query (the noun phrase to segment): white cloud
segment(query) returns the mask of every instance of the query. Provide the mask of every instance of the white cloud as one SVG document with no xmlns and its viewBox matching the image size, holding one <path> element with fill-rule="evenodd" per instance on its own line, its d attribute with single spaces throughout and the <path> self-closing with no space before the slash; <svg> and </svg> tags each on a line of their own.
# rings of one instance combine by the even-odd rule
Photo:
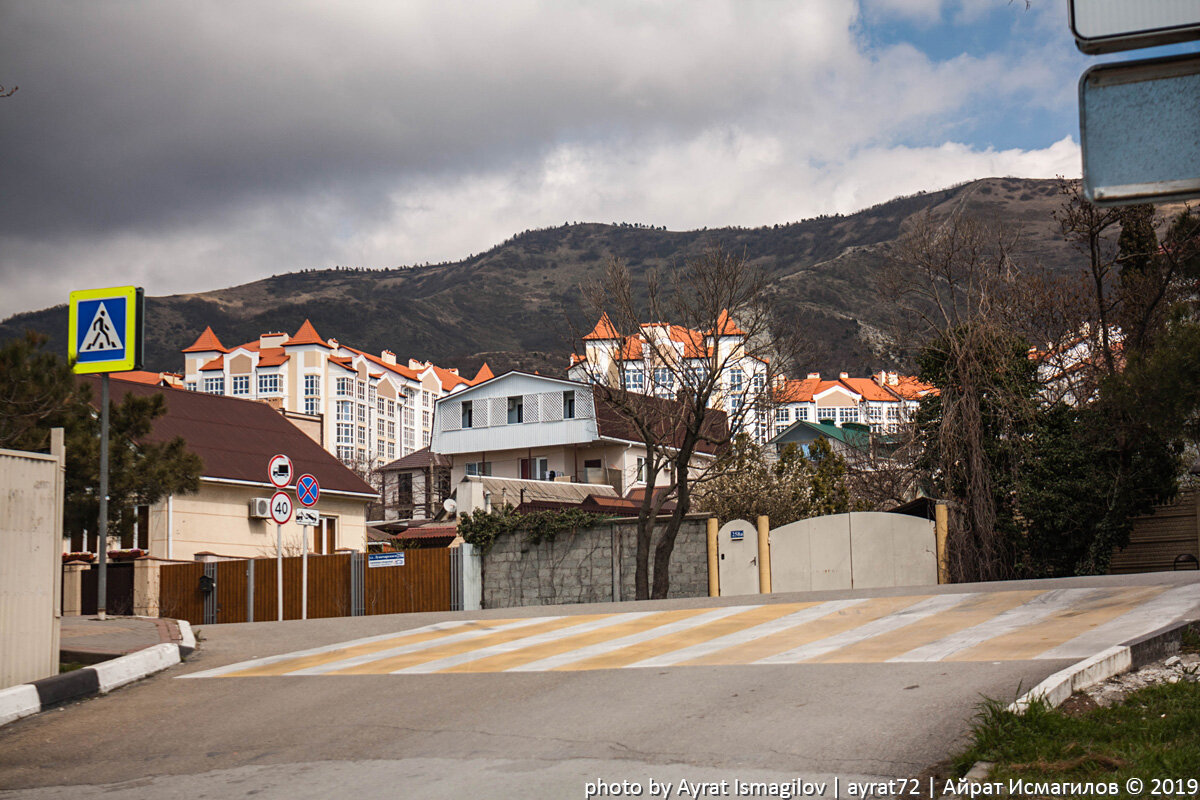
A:
<svg viewBox="0 0 1200 800">
<path fill-rule="evenodd" d="M 679 228 L 767 224 L 867 206 L 891 197 L 990 174 L 1042 175 L 1078 172 L 1074 143 L 1030 141 L 1020 148 L 994 151 L 978 140 L 998 108 L 1012 107 L 1014 118 L 1070 102 L 1069 59 L 1032 41 L 1002 52 L 969 52 L 941 61 L 905 42 L 877 46 L 864 39 L 858 5 L 842 0 L 800 0 L 786 4 L 732 0 L 436 2 L 142 3 L 79 4 L 49 1 L 9 7 L 0 36 L 0 74 L 22 89 L 4 102 L 0 144 L 8 158 L 0 201 L 0 314 L 62 302 L 72 287 L 139 281 L 153 294 L 211 289 L 291 269 L 338 264 L 385 266 L 462 258 L 522 230 L 572 220 L 633 221 Z M 865 12 L 941 19 L 965 12 L 967 0 L 865 0 Z"/>
</svg>

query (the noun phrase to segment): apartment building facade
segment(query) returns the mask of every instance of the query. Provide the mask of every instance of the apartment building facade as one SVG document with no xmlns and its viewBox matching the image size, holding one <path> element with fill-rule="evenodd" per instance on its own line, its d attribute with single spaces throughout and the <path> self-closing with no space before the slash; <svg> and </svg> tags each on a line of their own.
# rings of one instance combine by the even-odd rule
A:
<svg viewBox="0 0 1200 800">
<path fill-rule="evenodd" d="M 735 431 L 747 434 L 762 444 L 772 436 L 772 419 L 768 405 L 770 377 L 768 360 L 750 352 L 746 332 L 740 329 L 727 312 L 722 311 L 714 329 L 703 332 L 677 325 L 659 322 L 641 324 L 638 333 L 622 337 L 605 313 L 582 341 L 584 352 L 573 354 L 568 374 L 574 381 L 598 383 L 636 393 L 674 399 L 680 391 L 697 384 L 713 370 L 720 370 L 716 391 L 711 394 L 709 407 L 724 411 Z"/>
<path fill-rule="evenodd" d="M 776 387 L 774 415 L 775 430 L 783 431 L 796 422 L 841 425 L 848 423 L 868 425 L 872 431 L 880 433 L 895 432 L 904 423 L 912 419 L 922 397 L 937 389 L 913 377 L 882 371 L 867 378 L 853 378 L 843 371 L 836 379 L 825 379 L 817 372 L 810 373 L 803 379 L 782 380 Z"/>
<path fill-rule="evenodd" d="M 184 349 L 183 387 L 193 391 L 263 401 L 275 408 L 345 464 L 364 474 L 383 464 L 426 447 L 432 439 L 434 405 L 437 399 L 470 386 L 474 382 L 459 375 L 456 369 L 447 369 L 422 361 L 399 362 L 393 352 L 386 350 L 376 355 L 321 337 L 307 319 L 293 335 L 279 332 L 264 333 L 257 340 L 226 348 L 209 326 L 192 345 Z M 490 377 L 486 364 L 475 379 Z"/>
</svg>

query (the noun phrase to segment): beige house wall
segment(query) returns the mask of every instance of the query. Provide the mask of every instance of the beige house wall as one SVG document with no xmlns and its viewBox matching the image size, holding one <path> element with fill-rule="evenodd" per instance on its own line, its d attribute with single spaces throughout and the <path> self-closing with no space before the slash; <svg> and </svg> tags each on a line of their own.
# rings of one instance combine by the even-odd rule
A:
<svg viewBox="0 0 1200 800">
<path fill-rule="evenodd" d="M 200 492 L 190 495 L 178 495 L 152 506 L 150 517 L 150 553 L 152 557 L 177 560 L 193 560 L 198 552 L 211 552 L 224 556 L 247 558 L 274 555 L 276 546 L 276 524 L 270 519 L 253 519 L 249 517 L 249 503 L 252 498 L 271 496 L 275 490 L 271 487 L 230 485 L 204 481 Z M 366 548 L 365 499 L 349 498 L 323 493 L 317 507 L 321 515 L 337 518 L 337 546 L 364 552 Z M 282 528 L 285 552 L 299 553 L 304 530 L 292 520 Z M 168 518 L 172 523 L 170 556 L 168 556 Z"/>
</svg>

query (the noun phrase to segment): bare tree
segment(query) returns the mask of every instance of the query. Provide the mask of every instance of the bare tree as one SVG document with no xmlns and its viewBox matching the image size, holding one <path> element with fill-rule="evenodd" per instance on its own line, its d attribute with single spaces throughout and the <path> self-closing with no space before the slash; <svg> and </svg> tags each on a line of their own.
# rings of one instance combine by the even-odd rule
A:
<svg viewBox="0 0 1200 800">
<path fill-rule="evenodd" d="M 640 599 L 666 597 L 669 590 L 669 564 L 680 525 L 692 507 L 694 487 L 704 478 L 712 455 L 728 446 L 734 434 L 744 431 L 765 439 L 771 425 L 770 388 L 780 373 L 774 315 L 767 304 L 766 278 L 744 258 L 714 245 L 661 277 L 652 272 L 647 275 L 644 297 L 640 297 L 629 269 L 618 258 L 608 262 L 603 281 L 583 286 L 585 310 L 601 322 L 589 336 L 577 330 L 574 337 L 583 356 L 571 373 L 595 384 L 599 406 L 615 413 L 647 451 L 641 477 L 645 488 L 639 509 L 636 554 L 636 596 Z M 665 521 L 659 519 L 668 500 L 675 503 Z"/>
<path fill-rule="evenodd" d="M 951 572 L 956 580 L 991 580 L 1009 577 L 1013 561 L 1011 521 L 1014 515 L 1012 486 L 1019 459 L 1013 456 L 1035 411 L 1033 370 L 1017 325 L 1024 317 L 1017 276 L 1009 257 L 1016 243 L 1016 235 L 959 214 L 940 219 L 927 214 L 917 219 L 900 243 L 881 288 L 895 299 L 902 339 L 919 347 L 922 378 L 934 382 L 940 392 L 926 401 L 918 418 L 923 449 L 922 464 L 937 493 L 952 501 L 950 540 Z"/>
</svg>

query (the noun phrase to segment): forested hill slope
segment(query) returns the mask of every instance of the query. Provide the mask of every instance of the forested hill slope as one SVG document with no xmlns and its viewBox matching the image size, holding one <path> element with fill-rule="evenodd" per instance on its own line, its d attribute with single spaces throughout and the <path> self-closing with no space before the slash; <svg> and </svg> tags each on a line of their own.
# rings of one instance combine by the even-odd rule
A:
<svg viewBox="0 0 1200 800">
<path fill-rule="evenodd" d="M 930 209 L 939 214 L 954 209 L 1023 228 L 1021 262 L 1066 269 L 1077 257 L 1061 239 L 1051 215 L 1060 202 L 1057 181 L 993 177 L 941 191 L 900 198 L 849 216 L 826 216 L 785 225 L 678 232 L 630 224 L 573 224 L 521 233 L 486 252 L 453 263 L 388 270 L 327 269 L 289 272 L 239 286 L 201 293 L 147 298 L 147 368 L 155 370 L 180 370 L 180 352 L 209 324 L 227 346 L 251 340 L 266 331 L 294 331 L 308 317 L 321 335 L 371 352 L 390 348 L 402 358 L 414 357 L 471 371 L 486 359 L 497 373 L 510 367 L 560 374 L 565 368 L 570 350 L 569 316 L 582 325 L 578 287 L 583 279 L 599 274 L 609 257 L 622 257 L 639 277 L 648 269 L 676 264 L 714 242 L 741 253 L 767 270 L 796 325 L 802 325 L 817 347 L 811 370 L 862 373 L 892 365 L 878 344 L 888 301 L 875 287 L 875 275 L 886 267 L 888 250 L 910 217 Z M 48 333 L 55 348 L 65 353 L 66 315 L 64 306 L 14 316 L 0 324 L 0 338 L 10 338 L 30 327 Z"/>
</svg>

